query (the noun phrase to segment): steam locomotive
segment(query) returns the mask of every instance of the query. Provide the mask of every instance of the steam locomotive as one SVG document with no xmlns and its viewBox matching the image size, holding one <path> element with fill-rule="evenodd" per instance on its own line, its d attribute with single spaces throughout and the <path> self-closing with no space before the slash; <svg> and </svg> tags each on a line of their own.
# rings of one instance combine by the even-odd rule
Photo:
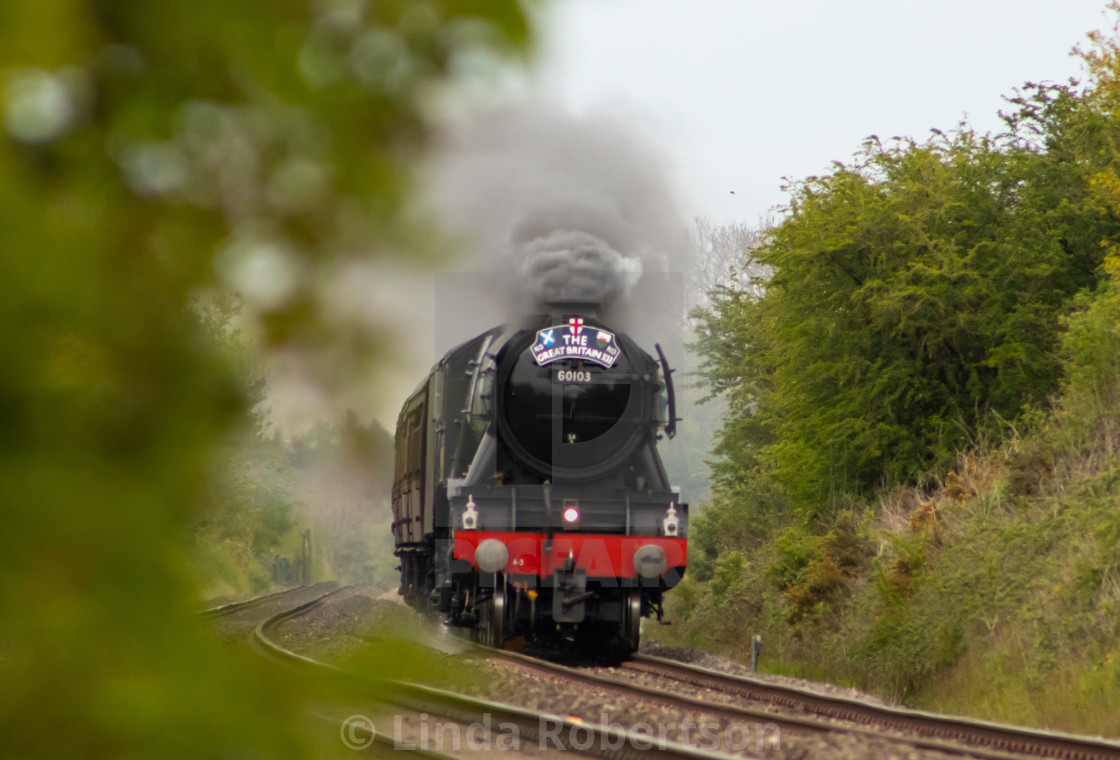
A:
<svg viewBox="0 0 1120 760">
<path fill-rule="evenodd" d="M 624 333 L 611 331 L 586 304 L 552 304 L 550 313 L 522 327 L 497 327 L 447 352 L 404 405 L 397 423 L 392 527 L 401 575 L 400 595 L 415 609 L 437 609 L 448 625 L 470 628 L 478 641 L 494 646 L 513 645 L 513 640 L 563 639 L 626 655 L 638 648 L 641 617 L 663 616 L 662 595 L 680 581 L 686 567 L 688 509 L 670 483 L 657 450 L 657 441 L 674 435 L 677 422 L 671 371 L 659 344 L 656 360 Z"/>
</svg>

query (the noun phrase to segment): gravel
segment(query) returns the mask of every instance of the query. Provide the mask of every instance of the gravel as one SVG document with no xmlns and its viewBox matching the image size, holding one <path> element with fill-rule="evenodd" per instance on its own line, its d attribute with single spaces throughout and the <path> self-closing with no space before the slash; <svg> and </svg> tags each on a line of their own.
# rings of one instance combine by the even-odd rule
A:
<svg viewBox="0 0 1120 760">
<path fill-rule="evenodd" d="M 854 688 L 840 686 L 823 682 L 817 682 L 781 675 L 752 672 L 748 666 L 730 658 L 698 650 L 680 648 L 666 647 L 657 642 L 642 643 L 640 653 L 694 665 L 730 675 L 739 675 L 782 686 L 790 686 L 828 696 L 839 696 L 885 706 L 900 706 L 896 704 Z"/>
</svg>

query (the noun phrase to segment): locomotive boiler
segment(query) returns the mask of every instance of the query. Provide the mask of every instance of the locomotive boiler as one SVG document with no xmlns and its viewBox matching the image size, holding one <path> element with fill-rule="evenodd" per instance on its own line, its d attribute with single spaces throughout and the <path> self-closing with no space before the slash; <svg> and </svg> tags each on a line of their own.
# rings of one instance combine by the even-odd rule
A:
<svg viewBox="0 0 1120 760">
<path fill-rule="evenodd" d="M 588 304 L 553 304 L 550 313 L 527 325 L 497 327 L 449 351 L 405 403 L 397 423 L 392 526 L 401 575 L 400 595 L 414 608 L 438 610 L 448 625 L 471 628 L 481 642 L 501 647 L 515 639 L 576 641 L 624 655 L 638 648 L 641 617 L 663 617 L 662 595 L 680 581 L 687 563 L 687 509 L 670 483 L 657 450 L 657 441 L 674 435 L 676 422 L 671 371 L 659 345 L 656 359 L 625 334 L 600 321 Z"/>
</svg>

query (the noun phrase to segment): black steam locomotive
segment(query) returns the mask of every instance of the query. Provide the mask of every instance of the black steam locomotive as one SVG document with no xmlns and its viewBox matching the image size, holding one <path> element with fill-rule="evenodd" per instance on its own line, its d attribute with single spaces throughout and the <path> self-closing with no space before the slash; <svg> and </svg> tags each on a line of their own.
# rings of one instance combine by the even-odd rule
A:
<svg viewBox="0 0 1120 760">
<path fill-rule="evenodd" d="M 686 568 L 687 507 L 670 485 L 655 444 L 664 434 L 673 437 L 676 421 L 671 372 L 659 345 L 656 360 L 626 335 L 608 330 L 585 305 L 565 304 L 526 328 L 497 327 L 448 352 L 404 405 L 396 429 L 396 467 L 392 499 L 396 553 L 400 560 L 401 594 L 412 607 L 438 610 L 449 625 L 473 628 L 480 641 L 499 647 L 514 639 L 582 641 L 626 654 L 638 648 L 640 618 L 654 614 L 661 620 L 663 593 L 678 583 Z"/>
</svg>

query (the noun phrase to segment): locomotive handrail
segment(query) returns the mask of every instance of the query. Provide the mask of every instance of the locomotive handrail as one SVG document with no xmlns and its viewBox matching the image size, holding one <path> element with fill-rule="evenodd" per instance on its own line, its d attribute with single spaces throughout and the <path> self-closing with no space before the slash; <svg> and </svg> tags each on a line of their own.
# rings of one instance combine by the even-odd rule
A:
<svg viewBox="0 0 1120 760">
<path fill-rule="evenodd" d="M 655 347 L 661 363 L 665 380 L 668 403 L 668 418 L 665 431 L 669 439 L 675 438 L 677 417 L 676 416 L 676 407 L 674 387 L 671 375 L 675 370 L 670 369 L 664 352 L 658 342 Z"/>
</svg>

